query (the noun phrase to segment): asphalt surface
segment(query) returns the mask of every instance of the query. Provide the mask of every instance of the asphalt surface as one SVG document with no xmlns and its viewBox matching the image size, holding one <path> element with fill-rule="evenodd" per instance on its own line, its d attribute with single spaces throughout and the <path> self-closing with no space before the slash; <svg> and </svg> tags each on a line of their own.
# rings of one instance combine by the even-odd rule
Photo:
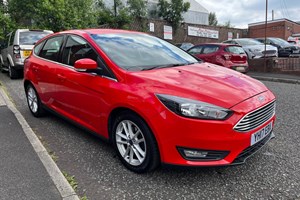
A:
<svg viewBox="0 0 300 200">
<path fill-rule="evenodd" d="M 86 195 L 89 200 L 96 199 L 300 199 L 300 139 L 299 134 L 300 106 L 299 102 L 300 96 L 300 85 L 287 83 L 263 81 L 274 93 L 277 98 L 277 120 L 274 130 L 276 138 L 272 140 L 260 151 L 248 160 L 244 165 L 214 168 L 160 168 L 154 172 L 142 175 L 133 173 L 125 169 L 117 158 L 112 147 L 94 136 L 51 114 L 46 117 L 38 119 L 33 117 L 28 110 L 21 80 L 10 80 L 6 75 L 0 74 L 0 78 L 18 109 L 35 132 L 48 148 L 58 156 L 57 164 L 61 170 L 75 176 L 79 186 L 78 191 L 80 196 Z"/>
</svg>

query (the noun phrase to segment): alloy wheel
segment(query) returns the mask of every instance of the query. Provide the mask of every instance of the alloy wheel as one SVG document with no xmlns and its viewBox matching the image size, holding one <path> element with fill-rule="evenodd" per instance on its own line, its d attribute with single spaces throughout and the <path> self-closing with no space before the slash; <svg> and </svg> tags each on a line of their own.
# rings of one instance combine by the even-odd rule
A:
<svg viewBox="0 0 300 200">
<path fill-rule="evenodd" d="M 116 129 L 116 134 L 115 138 L 117 147 L 119 152 L 125 161 L 129 164 L 134 166 L 138 166 L 142 164 L 144 161 L 146 157 L 146 141 L 143 133 L 139 127 L 136 124 L 129 120 L 122 120 L 118 125 Z"/>
<path fill-rule="evenodd" d="M 29 87 L 27 91 L 27 99 L 30 110 L 34 113 L 37 113 L 38 111 L 38 99 L 37 95 L 35 91 L 32 87 Z"/>
</svg>

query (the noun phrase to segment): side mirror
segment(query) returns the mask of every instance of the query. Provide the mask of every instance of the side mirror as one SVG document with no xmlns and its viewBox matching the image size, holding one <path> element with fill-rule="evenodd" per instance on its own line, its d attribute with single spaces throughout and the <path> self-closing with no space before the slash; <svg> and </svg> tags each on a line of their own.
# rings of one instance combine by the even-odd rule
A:
<svg viewBox="0 0 300 200">
<path fill-rule="evenodd" d="M 85 59 L 80 59 L 75 62 L 74 66 L 77 71 L 85 71 L 90 70 L 97 69 L 98 66 L 97 65 L 96 61 L 93 60 L 88 58 L 83 58 Z"/>
</svg>

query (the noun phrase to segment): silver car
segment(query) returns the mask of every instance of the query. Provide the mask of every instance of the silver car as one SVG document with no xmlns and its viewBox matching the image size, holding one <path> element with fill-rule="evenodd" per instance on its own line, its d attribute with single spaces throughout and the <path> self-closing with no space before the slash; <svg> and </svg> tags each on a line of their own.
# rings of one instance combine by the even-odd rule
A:
<svg viewBox="0 0 300 200">
<path fill-rule="evenodd" d="M 277 48 L 271 45 L 266 45 L 266 52 L 265 49 L 265 45 L 262 43 L 254 39 L 250 38 L 240 38 L 238 39 L 234 39 L 225 41 L 222 43 L 237 44 L 241 46 L 243 46 L 242 47 L 246 53 L 249 59 L 259 58 L 268 57 L 278 57 L 278 52 Z"/>
<path fill-rule="evenodd" d="M 18 29 L 12 32 L 7 35 L 5 43 L 2 47 L 0 58 L 0 71 L 5 72 L 3 71 L 8 71 L 8 74 L 12 79 L 17 78 L 22 75 L 23 71 L 24 60 L 30 55 L 34 45 L 37 41 L 49 34 L 53 33 L 53 31 L 45 30 L 36 30 L 22 29 Z"/>
</svg>

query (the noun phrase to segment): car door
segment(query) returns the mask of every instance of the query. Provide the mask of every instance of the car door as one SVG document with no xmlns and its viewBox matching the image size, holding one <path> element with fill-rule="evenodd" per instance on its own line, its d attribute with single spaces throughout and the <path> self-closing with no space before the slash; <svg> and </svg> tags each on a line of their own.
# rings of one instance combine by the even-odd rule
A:
<svg viewBox="0 0 300 200">
<path fill-rule="evenodd" d="M 117 82 L 111 79 L 104 78 L 95 73 L 78 71 L 73 67 L 76 61 L 83 58 L 89 58 L 97 62 L 99 62 L 100 57 L 91 45 L 83 38 L 75 35 L 69 35 L 62 52 L 62 63 L 57 70 L 58 83 L 56 87 L 56 92 L 55 99 L 59 108 L 61 113 L 76 122 L 98 133 L 99 131 L 100 120 L 103 120 L 103 113 L 107 112 L 109 111 L 103 111 L 109 107 L 105 105 L 108 103 L 104 100 L 103 96 L 107 96 L 109 85 Z"/>
<path fill-rule="evenodd" d="M 199 58 L 203 60 L 203 56 L 202 56 L 201 52 L 203 48 L 203 46 L 202 45 L 199 45 L 195 46 L 188 50 L 188 53 L 195 56 L 195 57 Z"/>
<path fill-rule="evenodd" d="M 218 52 L 219 46 L 215 45 L 205 45 L 203 48 L 201 53 L 204 61 L 211 63 L 215 63 L 216 61 L 215 59 L 216 55 L 217 50 Z"/>
<path fill-rule="evenodd" d="M 45 41 L 37 45 L 34 49 L 34 54 L 38 56 L 38 58 L 31 58 L 34 59 L 32 66 L 32 70 L 35 76 L 36 82 L 40 91 L 40 97 L 43 103 L 52 108 L 55 108 L 55 103 L 54 98 L 55 92 L 55 88 L 58 81 L 57 80 L 56 70 L 59 65 L 58 61 L 61 48 L 63 43 L 64 38 L 63 34 L 58 36 L 52 37 Z"/>
</svg>

